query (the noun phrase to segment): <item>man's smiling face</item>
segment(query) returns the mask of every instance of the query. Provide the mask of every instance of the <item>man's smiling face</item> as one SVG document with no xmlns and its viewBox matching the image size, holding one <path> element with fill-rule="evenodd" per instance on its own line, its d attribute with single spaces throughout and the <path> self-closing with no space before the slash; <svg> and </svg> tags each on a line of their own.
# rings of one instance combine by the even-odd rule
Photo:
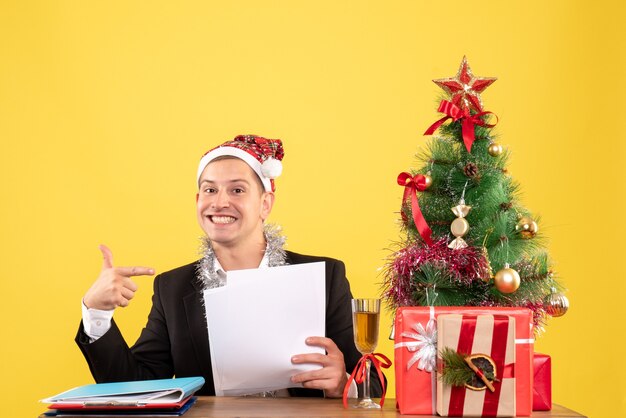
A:
<svg viewBox="0 0 626 418">
<path fill-rule="evenodd" d="M 207 165 L 200 177 L 198 193 L 196 197 L 198 221 L 202 229 L 213 243 L 219 246 L 229 247 L 233 248 L 247 240 L 257 240 L 263 236 L 263 222 L 270 214 L 274 198 L 273 193 L 264 191 L 259 178 L 249 165 L 237 158 L 223 158 L 214 161 Z"/>
</svg>

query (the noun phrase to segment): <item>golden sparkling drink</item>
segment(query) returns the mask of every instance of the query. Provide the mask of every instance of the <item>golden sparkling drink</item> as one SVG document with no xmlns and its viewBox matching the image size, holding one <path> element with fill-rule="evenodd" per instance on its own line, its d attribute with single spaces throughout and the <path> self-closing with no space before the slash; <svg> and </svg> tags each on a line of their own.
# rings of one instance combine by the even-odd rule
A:
<svg viewBox="0 0 626 418">
<path fill-rule="evenodd" d="M 379 328 L 379 312 L 354 312 L 353 315 L 354 323 L 355 343 L 358 350 L 361 354 L 373 353 L 377 345 Z"/>
</svg>

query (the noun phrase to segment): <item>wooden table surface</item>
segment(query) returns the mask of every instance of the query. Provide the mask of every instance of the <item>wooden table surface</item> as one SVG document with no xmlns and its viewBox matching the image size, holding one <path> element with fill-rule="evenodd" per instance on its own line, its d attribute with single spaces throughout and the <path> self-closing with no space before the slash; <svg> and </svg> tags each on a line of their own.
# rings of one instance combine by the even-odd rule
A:
<svg viewBox="0 0 626 418">
<path fill-rule="evenodd" d="M 186 418 L 225 418 L 298 417 L 366 417 L 387 418 L 408 417 L 409 415 L 402 415 L 395 409 L 395 399 L 386 399 L 383 410 L 344 409 L 341 399 L 302 398 L 267 398 L 245 397 L 199 397 L 197 403 L 182 416 Z M 554 405 L 552 411 L 538 411 L 533 413 L 531 417 L 585 417 L 580 414 L 558 405 Z M 429 417 L 422 415 L 410 415 L 419 417 Z M 89 415 L 93 418 L 98 416 Z"/>
<path fill-rule="evenodd" d="M 410 415 L 400 415 L 395 406 L 395 399 L 386 399 L 382 410 L 344 409 L 341 399 L 300 398 L 264 398 L 242 397 L 199 397 L 197 404 L 188 411 L 183 417 L 193 418 L 206 417 L 226 418 L 239 417 L 257 418 L 264 417 L 381 417 L 385 418 L 394 417 L 406 417 Z M 552 411 L 535 411 L 531 417 L 585 417 L 580 414 L 558 405 L 554 405 Z"/>
</svg>

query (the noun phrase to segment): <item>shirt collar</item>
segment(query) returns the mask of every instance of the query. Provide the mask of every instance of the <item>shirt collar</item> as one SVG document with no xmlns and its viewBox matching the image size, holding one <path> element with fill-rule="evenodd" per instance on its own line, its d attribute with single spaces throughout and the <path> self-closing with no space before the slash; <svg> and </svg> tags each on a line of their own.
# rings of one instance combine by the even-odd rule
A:
<svg viewBox="0 0 626 418">
<path fill-rule="evenodd" d="M 218 257 L 215 257 L 214 264 L 214 271 L 217 275 L 221 277 L 225 277 L 227 273 L 222 267 L 217 258 Z M 266 251 L 258 267 L 256 267 L 260 269 L 263 268 L 269 268 L 269 260 L 268 256 L 267 251 Z"/>
</svg>

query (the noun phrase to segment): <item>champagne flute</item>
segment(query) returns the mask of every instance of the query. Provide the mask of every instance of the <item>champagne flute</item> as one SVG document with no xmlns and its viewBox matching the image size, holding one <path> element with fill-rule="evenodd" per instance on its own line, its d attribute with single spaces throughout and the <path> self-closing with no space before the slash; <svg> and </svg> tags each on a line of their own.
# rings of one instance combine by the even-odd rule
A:
<svg viewBox="0 0 626 418">
<path fill-rule="evenodd" d="M 377 345 L 379 333 L 380 299 L 352 299 L 353 328 L 355 345 L 359 352 L 364 355 L 373 353 Z M 354 405 L 355 408 L 380 409 L 380 405 L 374 403 L 370 397 L 370 376 L 371 360 L 367 358 L 363 386 L 363 392 L 356 405 Z"/>
</svg>

